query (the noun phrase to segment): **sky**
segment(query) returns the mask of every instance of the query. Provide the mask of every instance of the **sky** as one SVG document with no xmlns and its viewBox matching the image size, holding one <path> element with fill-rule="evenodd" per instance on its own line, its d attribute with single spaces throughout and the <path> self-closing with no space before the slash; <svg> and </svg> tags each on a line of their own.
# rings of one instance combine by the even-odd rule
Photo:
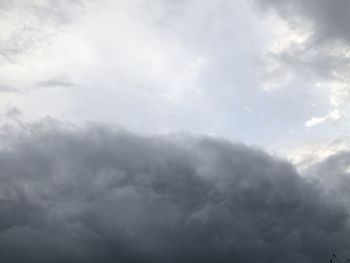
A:
<svg viewBox="0 0 350 263">
<path fill-rule="evenodd" d="M 40 120 L 47 117 L 79 124 L 95 122 L 119 125 L 131 131 L 150 134 L 176 132 L 180 131 L 228 138 L 252 145 L 257 145 L 288 158 L 298 164 L 304 161 L 323 158 L 347 146 L 348 118 L 348 64 L 349 56 L 347 24 L 347 3 L 342 0 L 330 5 L 327 1 L 293 1 L 283 4 L 278 1 L 247 1 L 239 0 L 189 1 L 144 0 L 132 1 L 66 1 L 32 0 L 28 1 L 5 1 L 1 4 L 0 73 L 2 123 L 8 123 L 7 115 L 13 113 L 23 122 Z"/>
<path fill-rule="evenodd" d="M 7 262 L 250 262 L 320 262 L 336 252 L 345 257 L 350 257 L 349 237 L 350 143 L 349 127 L 350 75 L 350 3 L 346 0 L 127 0 L 0 0 L 0 260 Z"/>
</svg>

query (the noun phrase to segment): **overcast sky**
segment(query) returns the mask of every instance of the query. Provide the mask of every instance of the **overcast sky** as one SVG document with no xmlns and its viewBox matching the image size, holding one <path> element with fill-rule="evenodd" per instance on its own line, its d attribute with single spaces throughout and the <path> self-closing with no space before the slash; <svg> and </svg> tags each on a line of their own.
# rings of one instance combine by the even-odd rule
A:
<svg viewBox="0 0 350 263">
<path fill-rule="evenodd" d="M 348 149 L 350 145 L 350 17 L 350 2 L 346 0 L 114 0 L 0 0 L 0 181 L 0 258 L 8 262 L 90 262 L 175 262 L 173 256 L 183 262 L 252 262 L 256 254 L 262 262 L 319 262 L 336 248 L 344 255 L 350 251 L 344 241 L 350 238 L 348 214 L 350 160 Z"/>
<path fill-rule="evenodd" d="M 348 103 L 349 98 L 348 75 L 349 62 L 347 1 L 291 1 L 287 2 L 262 0 L 251 1 L 235 0 L 194 1 L 186 0 L 168 1 L 164 0 L 112 1 L 67 1 L 32 0 L 28 1 L 2 1 L 1 6 L 0 63 L 1 111 L 4 117 L 15 110 L 22 121 L 31 121 L 48 117 L 78 123 L 93 121 L 119 125 L 131 131 L 142 133 L 163 133 L 182 131 L 219 136 L 260 146 L 288 157 L 297 162 L 314 156 L 323 157 L 346 145 L 348 129 Z M 1 118 L 5 123 L 9 118 Z"/>
</svg>

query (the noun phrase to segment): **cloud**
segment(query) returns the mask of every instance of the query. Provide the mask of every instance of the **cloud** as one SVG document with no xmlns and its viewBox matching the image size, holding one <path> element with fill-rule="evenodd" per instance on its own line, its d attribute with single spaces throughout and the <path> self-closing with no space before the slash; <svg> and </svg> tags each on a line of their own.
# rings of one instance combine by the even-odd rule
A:
<svg viewBox="0 0 350 263">
<path fill-rule="evenodd" d="M 254 18 L 244 0 L 233 4 L 228 1 L 207 1 L 203 2 L 183 1 L 144 0 L 133 3 L 129 1 L 78 1 L 44 1 L 17 2 L 13 4 L 7 4 L 0 13 L 0 21 L 4 26 L 4 38 L 0 40 L 0 45 L 6 49 L 15 47 L 16 53 L 7 54 L 10 59 L 2 58 L 4 62 L 0 66 L 0 85 L 24 92 L 20 94 L 1 94 L 10 105 L 20 108 L 26 121 L 48 116 L 73 121 L 93 120 L 111 122 L 117 121 L 132 130 L 153 131 L 178 129 L 195 130 L 218 126 L 212 123 L 220 118 L 232 117 L 231 111 L 225 114 L 219 113 L 214 104 L 223 105 L 222 97 L 236 98 L 237 96 L 222 94 L 223 90 L 233 91 L 232 83 L 240 87 L 232 78 L 242 78 L 247 67 L 242 65 L 242 52 L 233 50 L 250 47 L 250 40 L 238 33 L 233 34 L 229 32 L 241 30 L 241 23 L 253 24 L 243 31 L 255 32 Z M 235 105 L 231 100 L 224 103 L 228 106 Z M 42 87 L 58 87 L 48 91 Z M 198 111 L 203 116 L 198 119 Z M 248 16 L 237 16 L 244 13 Z M 50 107 L 59 103 L 58 107 Z"/>
<path fill-rule="evenodd" d="M 39 88 L 40 87 L 44 87 L 42 88 L 49 87 L 54 87 L 52 88 L 59 87 L 68 87 L 66 88 L 74 87 L 76 84 L 68 79 L 67 78 L 66 76 L 56 76 L 58 77 L 48 79 L 43 81 L 41 81 L 37 84 Z"/>
<path fill-rule="evenodd" d="M 317 262 L 325 259 L 336 248 L 342 253 L 348 252 L 347 242 L 350 234 L 347 226 L 348 214 L 344 207 L 322 193 L 322 186 L 312 184 L 298 174 L 291 164 L 268 155 L 260 150 L 240 144 L 231 143 L 222 139 L 176 135 L 143 137 L 120 130 L 97 125 L 78 128 L 71 125 L 50 120 L 23 125 L 21 130 L 15 127 L 7 126 L 1 129 L 2 141 L 0 155 L 0 259 L 5 262 L 249 262 Z"/>
<path fill-rule="evenodd" d="M 183 130 L 202 133 L 229 136 L 252 143 L 265 144 L 276 142 L 276 133 L 281 141 L 288 136 L 290 130 L 302 127 L 306 119 L 304 115 L 310 102 L 304 99 L 304 94 L 291 90 L 285 93 L 273 94 L 261 92 L 257 87 L 255 62 L 257 56 L 270 42 L 270 28 L 274 23 L 259 18 L 246 0 L 233 1 L 226 0 L 206 1 L 155 1 L 143 0 L 135 2 L 119 1 L 84 1 L 77 5 L 75 1 L 32 1 L 25 3 L 18 1 L 8 6 L 0 16 L 8 37 L 2 40 L 4 48 L 18 45 L 18 52 L 10 55 L 11 61 L 4 58 L 0 68 L 0 85 L 13 92 L 0 94 L 9 107 L 18 107 L 23 113 L 22 118 L 28 121 L 48 116 L 74 122 L 82 122 L 92 120 L 109 123 L 116 122 L 131 130 L 139 132 L 165 132 L 175 130 Z M 258 137 L 255 132 L 257 125 L 262 132 Z M 256 115 L 245 111 L 244 107 L 250 108 Z M 291 97 L 295 98 L 293 104 L 288 103 Z"/>
<path fill-rule="evenodd" d="M 258 0 L 258 2 L 262 7 L 275 9 L 279 12 L 281 16 L 295 24 L 307 22 L 312 27 L 313 39 L 314 41 L 323 42 L 333 42 L 337 40 L 350 41 L 350 34 L 348 28 L 350 25 L 350 19 L 347 12 L 350 10 L 350 2 L 343 0 L 336 0 L 331 2 L 326 0 L 308 0 L 304 1 L 300 0 L 293 0 L 288 2 L 275 0 Z"/>
<path fill-rule="evenodd" d="M 350 208 L 349 204 L 350 196 L 350 156 L 349 147 L 346 147 L 346 149 L 340 150 L 334 153 L 320 161 L 312 165 L 303 171 L 303 173 L 311 178 L 316 182 L 323 185 L 324 190 L 336 200 L 343 203 L 346 207 Z M 338 143 L 342 143 L 340 140 Z"/>
<path fill-rule="evenodd" d="M 333 110 L 333 111 L 322 117 L 313 117 L 307 121 L 305 123 L 305 127 L 309 128 L 313 126 L 314 126 L 330 121 L 335 121 L 340 119 L 341 117 L 339 110 Z"/>
<path fill-rule="evenodd" d="M 257 5 L 264 10 L 278 15 L 284 23 L 280 23 L 280 32 L 277 36 L 274 45 L 267 50 L 263 61 L 262 79 L 265 89 L 298 87 L 309 90 L 316 99 L 322 93 L 328 100 L 327 105 L 319 106 L 317 114 L 327 109 L 329 117 L 335 111 L 348 111 L 349 83 L 350 56 L 349 49 L 350 34 L 348 29 L 350 22 L 348 14 L 350 10 L 350 2 L 341 0 L 332 1 L 322 0 L 308 0 L 304 1 L 296 0 L 290 1 L 256 0 Z"/>
<path fill-rule="evenodd" d="M 85 9 L 85 5 L 91 1 L 85 1 L 84 5 L 82 1 L 65 1 L 40 0 L 38 1 L 16 1 L 6 2 L 2 1 L 0 5 L 0 22 L 2 25 L 2 33 L 0 37 L 0 85 L 8 87 L 14 90 L 24 90 L 34 87 L 35 83 L 43 79 L 52 78 L 58 75 L 63 75 L 70 72 L 70 63 L 75 60 L 75 68 L 79 67 L 79 59 L 75 59 L 84 49 L 81 39 L 73 36 L 69 29 L 76 21 Z M 68 56 L 71 62 L 67 63 Z M 78 45 L 80 48 L 73 48 Z M 69 48 L 66 46 L 70 43 Z"/>
</svg>

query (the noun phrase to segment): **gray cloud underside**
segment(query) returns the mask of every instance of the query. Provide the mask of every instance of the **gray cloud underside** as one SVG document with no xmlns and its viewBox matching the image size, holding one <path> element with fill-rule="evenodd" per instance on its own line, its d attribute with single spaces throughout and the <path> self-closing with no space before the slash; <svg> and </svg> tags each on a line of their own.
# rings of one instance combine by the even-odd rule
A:
<svg viewBox="0 0 350 263">
<path fill-rule="evenodd" d="M 314 29 L 314 40 L 319 42 L 341 40 L 346 41 L 350 41 L 350 31 L 348 30 L 350 25 L 350 19 L 348 15 L 350 8 L 350 2 L 345 0 L 337 0 L 333 1 L 323 0 L 294 0 L 290 1 L 270 0 L 257 0 L 262 7 L 275 8 L 280 13 L 283 18 L 288 20 L 293 23 L 298 23 L 302 22 L 301 20 L 308 22 Z"/>
<path fill-rule="evenodd" d="M 0 155 L 0 261 L 5 262 L 252 262 L 318 262 L 326 259 L 334 249 L 346 255 L 350 234 L 347 227 L 348 215 L 344 206 L 328 198 L 317 184 L 312 184 L 301 177 L 289 163 L 276 159 L 257 149 L 219 139 L 190 137 L 186 136 L 141 137 L 122 131 L 100 126 L 74 128 L 53 122 L 44 122 L 31 125 L 21 132 L 7 127 L 2 129 L 2 148 Z"/>
<path fill-rule="evenodd" d="M 318 80 L 334 78 L 335 73 L 344 75 L 349 66 L 349 57 L 336 55 L 324 50 L 325 49 L 335 50 L 341 46 L 348 47 L 350 37 L 350 33 L 349 29 L 350 23 L 349 13 L 350 9 L 350 2 L 345 0 L 328 1 L 326 0 L 308 0 L 304 1 L 300 0 L 285 1 L 273 0 L 256 0 L 257 4 L 264 9 L 272 9 L 276 11 L 280 14 L 281 18 L 289 22 L 292 27 L 300 28 L 311 31 L 311 35 L 309 39 L 301 45 L 297 45 L 289 48 L 287 52 L 280 54 L 280 59 L 285 65 L 290 66 L 289 70 L 296 70 L 297 74 L 308 75 L 310 78 L 310 70 L 317 74 Z"/>
<path fill-rule="evenodd" d="M 309 167 L 303 172 L 316 183 L 317 183 L 323 186 L 324 191 L 328 192 L 337 202 L 341 202 L 350 209 L 349 201 L 350 195 L 350 151 L 348 150 L 346 151 L 339 151 L 324 160 Z"/>
</svg>

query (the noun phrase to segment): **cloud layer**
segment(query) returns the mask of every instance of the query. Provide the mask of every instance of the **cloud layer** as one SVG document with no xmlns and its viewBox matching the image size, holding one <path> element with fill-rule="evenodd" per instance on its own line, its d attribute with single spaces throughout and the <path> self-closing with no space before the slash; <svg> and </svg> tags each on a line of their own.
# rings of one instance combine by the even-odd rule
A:
<svg viewBox="0 0 350 263">
<path fill-rule="evenodd" d="M 0 38 L 0 95 L 2 100 L 0 114 L 0 129 L 0 262 L 144 262 L 195 262 L 293 262 L 310 263 L 324 261 L 333 252 L 350 257 L 349 236 L 349 152 L 339 152 L 319 163 L 317 155 L 323 158 L 348 146 L 345 139 L 322 152 L 317 140 L 333 139 L 348 130 L 345 119 L 349 110 L 350 36 L 348 30 L 350 5 L 344 0 L 295 0 L 289 1 L 255 0 L 263 10 L 274 10 L 265 16 L 259 16 L 248 2 L 243 0 L 191 1 L 72 1 L 34 0 L 26 3 L 22 1 L 0 2 L 0 23 L 4 25 Z M 292 164 L 252 147 L 216 138 L 178 134 L 151 136 L 146 135 L 175 130 L 193 131 L 202 134 L 216 134 L 276 149 L 280 146 L 289 149 L 314 142 L 315 148 L 310 159 L 300 157 L 303 168 L 312 165 L 300 175 Z M 143 135 L 137 135 L 121 129 L 100 125 L 76 127 L 62 121 L 71 121 L 79 125 L 87 120 L 119 124 Z M 32 122 L 47 115 L 62 120 Z M 339 124 L 336 134 L 329 125 Z"/>
<path fill-rule="evenodd" d="M 0 153 L 0 260 L 6 262 L 251 262 L 318 262 L 325 259 L 335 248 L 342 253 L 348 251 L 347 242 L 350 235 L 347 225 L 348 214 L 344 206 L 323 194 L 323 188 L 302 178 L 289 163 L 275 158 L 257 149 L 219 139 L 191 137 L 182 135 L 142 137 L 123 131 L 96 125 L 78 129 L 51 120 L 25 126 L 22 131 L 8 127 L 1 129 L 3 141 Z"/>
</svg>

